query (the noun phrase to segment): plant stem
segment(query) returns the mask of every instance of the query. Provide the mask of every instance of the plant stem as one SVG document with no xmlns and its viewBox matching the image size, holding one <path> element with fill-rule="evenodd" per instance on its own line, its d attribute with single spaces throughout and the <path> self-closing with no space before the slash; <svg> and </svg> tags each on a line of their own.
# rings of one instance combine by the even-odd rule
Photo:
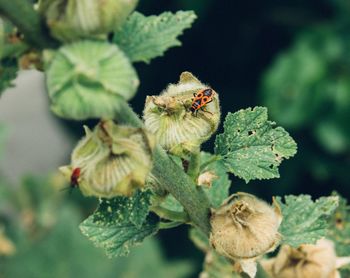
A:
<svg viewBox="0 0 350 278">
<path fill-rule="evenodd" d="M 193 153 L 192 153 L 190 158 L 189 165 L 187 173 L 193 180 L 196 184 L 197 180 L 200 170 L 200 152 L 199 150 Z"/>
<path fill-rule="evenodd" d="M 152 207 L 151 210 L 161 217 L 161 218 L 169 220 L 183 223 L 187 223 L 189 222 L 189 218 L 187 213 L 185 212 L 180 212 L 174 211 L 164 208 L 160 206 L 154 206 L 156 207 Z"/>
<path fill-rule="evenodd" d="M 58 46 L 58 42 L 57 42 L 49 36 L 48 31 L 46 27 L 43 23 L 40 16 L 34 9 L 32 4 L 27 0 L 0 0 L 0 14 L 4 15 L 8 19 L 17 27 L 24 36 L 26 40 L 37 47 L 42 48 L 54 48 Z"/>
<path fill-rule="evenodd" d="M 177 165 L 173 162 L 162 148 L 158 144 L 154 151 L 154 164 L 152 173 L 158 180 L 163 189 L 172 194 L 183 206 L 190 217 L 190 221 L 204 233 L 209 236 L 210 228 L 209 218 L 210 212 L 210 204 L 207 197 L 201 188 L 197 187 L 188 175 Z M 143 124 L 141 120 L 124 100 L 120 99 L 119 105 L 119 109 L 116 113 L 115 117 L 118 122 L 125 123 L 138 127 L 143 127 Z"/>
<path fill-rule="evenodd" d="M 200 170 L 201 171 L 203 171 L 206 167 L 212 163 L 213 163 L 222 159 L 222 156 L 218 155 L 216 155 L 214 156 L 207 161 L 202 164 L 201 163 Z"/>
<path fill-rule="evenodd" d="M 164 189 L 171 193 L 183 206 L 190 217 L 192 223 L 207 235 L 209 235 L 210 229 L 209 219 L 210 211 L 210 206 L 209 201 L 201 188 L 197 187 L 187 174 L 185 174 L 183 170 L 171 160 L 160 146 L 156 146 L 154 153 L 154 162 L 153 173 L 157 178 Z"/>
<path fill-rule="evenodd" d="M 159 227 L 161 229 L 167 229 L 174 228 L 183 224 L 183 222 L 160 222 Z"/>
</svg>

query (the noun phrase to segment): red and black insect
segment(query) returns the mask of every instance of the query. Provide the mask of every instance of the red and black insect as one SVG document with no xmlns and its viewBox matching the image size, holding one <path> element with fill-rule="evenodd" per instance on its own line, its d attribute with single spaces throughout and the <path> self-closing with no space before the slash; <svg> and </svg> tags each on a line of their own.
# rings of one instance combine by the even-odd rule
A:
<svg viewBox="0 0 350 278">
<path fill-rule="evenodd" d="M 70 187 L 73 188 L 78 187 L 79 185 L 78 179 L 79 179 L 81 172 L 81 168 L 77 167 L 79 168 L 74 168 L 70 178 Z"/>
<path fill-rule="evenodd" d="M 79 187 L 79 182 L 78 180 L 80 176 L 81 172 L 81 168 L 78 167 L 73 169 L 70 179 L 70 186 L 62 189 L 62 191 L 65 190 L 69 189 L 70 194 L 71 193 L 73 189 Z"/>
<path fill-rule="evenodd" d="M 204 111 L 203 108 L 205 105 L 211 102 L 212 102 L 215 92 L 211 89 L 209 88 L 208 88 L 200 90 L 198 93 L 193 93 L 194 97 L 192 100 L 192 104 L 190 108 L 190 111 L 197 114 L 200 109 Z"/>
</svg>

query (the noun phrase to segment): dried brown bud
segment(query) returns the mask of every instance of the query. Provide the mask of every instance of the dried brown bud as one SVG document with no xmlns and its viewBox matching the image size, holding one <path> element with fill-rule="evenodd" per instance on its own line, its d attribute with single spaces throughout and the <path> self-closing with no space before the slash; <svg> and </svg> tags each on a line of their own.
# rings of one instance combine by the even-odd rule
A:
<svg viewBox="0 0 350 278">
<path fill-rule="evenodd" d="M 334 248 L 333 242 L 325 239 L 320 239 L 315 245 L 305 244 L 296 249 L 286 245 L 282 246 L 277 256 L 271 259 L 262 261 L 261 263 L 264 269 L 274 278 L 308 278 L 312 277 L 323 278 L 335 278 L 340 276 L 337 268 L 345 264 L 350 263 L 350 257 L 344 258 L 337 258 Z"/>
<path fill-rule="evenodd" d="M 213 171 L 207 171 L 201 174 L 200 174 L 197 180 L 197 184 L 201 186 L 205 186 L 209 188 L 211 187 L 214 180 L 219 178 L 218 177 Z"/>
<path fill-rule="evenodd" d="M 252 195 L 245 193 L 238 193 L 230 196 L 219 209 L 213 211 L 211 218 L 211 229 L 210 239 L 211 243 L 218 253 L 234 260 L 248 259 L 257 257 L 274 249 L 280 241 L 280 236 L 278 230 L 282 217 L 278 206 L 273 207 Z"/>
</svg>

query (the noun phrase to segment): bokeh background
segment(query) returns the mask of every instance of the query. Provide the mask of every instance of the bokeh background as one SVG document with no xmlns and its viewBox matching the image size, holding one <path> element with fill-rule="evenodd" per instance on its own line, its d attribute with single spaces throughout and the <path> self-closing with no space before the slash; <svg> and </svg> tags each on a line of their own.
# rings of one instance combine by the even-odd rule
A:
<svg viewBox="0 0 350 278">
<path fill-rule="evenodd" d="M 164 57 L 157 58 L 149 64 L 136 64 L 141 83 L 138 94 L 132 101 L 132 105 L 138 113 L 142 112 L 145 96 L 153 94 L 158 94 L 170 83 L 177 82 L 179 74 L 185 70 L 193 72 L 199 79 L 213 87 L 220 95 L 223 115 L 246 107 L 259 105 L 268 106 L 270 118 L 288 130 L 298 143 L 298 154 L 280 166 L 281 179 L 251 182 L 247 184 L 233 176 L 231 191 L 247 191 L 268 200 L 274 195 L 297 194 L 305 193 L 317 197 L 330 194 L 334 189 L 349 200 L 350 193 L 350 3 L 346 0 L 286 0 L 282 1 L 180 0 L 157 1 L 149 0 L 140 2 L 138 10 L 147 15 L 158 14 L 164 11 L 194 10 L 198 17 L 192 29 L 186 31 L 180 39 L 184 46 L 168 50 Z M 96 207 L 96 200 L 83 198 L 76 191 L 71 195 L 59 190 L 67 186 L 56 172 L 57 167 L 69 161 L 69 152 L 83 132 L 81 123 L 59 120 L 50 114 L 42 74 L 32 71 L 19 74 L 16 88 L 8 90 L 0 100 L 0 277 L 123 277 L 127 278 L 136 277 L 196 277 L 201 267 L 203 256 L 188 239 L 188 227 L 160 231 L 156 238 L 133 250 L 129 258 L 109 260 L 86 239 L 81 236 L 78 229 L 78 223 Z M 213 151 L 213 140 L 204 145 L 205 151 Z"/>
</svg>

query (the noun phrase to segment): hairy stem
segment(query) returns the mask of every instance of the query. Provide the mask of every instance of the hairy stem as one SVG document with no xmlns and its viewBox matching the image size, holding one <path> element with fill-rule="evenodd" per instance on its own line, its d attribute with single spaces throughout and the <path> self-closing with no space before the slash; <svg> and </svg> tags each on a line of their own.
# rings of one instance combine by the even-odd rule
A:
<svg viewBox="0 0 350 278">
<path fill-rule="evenodd" d="M 57 42 L 49 36 L 46 26 L 43 23 L 39 14 L 34 10 L 33 6 L 30 1 L 24 0 L 0 0 L 0 14 L 10 20 L 19 30 L 24 36 L 26 40 L 37 47 L 42 48 L 54 48 L 58 46 L 58 42 Z"/>
<path fill-rule="evenodd" d="M 210 204 L 207 197 L 201 188 L 197 187 L 188 175 L 177 165 L 173 162 L 162 148 L 158 144 L 154 151 L 154 164 L 152 172 L 154 176 L 158 179 L 163 189 L 172 194 L 183 206 L 190 217 L 190 221 L 204 233 L 209 236 L 210 228 L 209 218 L 210 212 Z M 119 105 L 119 109 L 116 113 L 116 119 L 118 122 L 125 123 L 138 127 L 144 126 L 141 120 L 124 100 L 120 99 Z"/>
<path fill-rule="evenodd" d="M 190 158 L 189 165 L 187 173 L 193 180 L 196 183 L 200 170 L 200 152 L 199 150 L 193 153 L 192 153 Z"/>
</svg>

